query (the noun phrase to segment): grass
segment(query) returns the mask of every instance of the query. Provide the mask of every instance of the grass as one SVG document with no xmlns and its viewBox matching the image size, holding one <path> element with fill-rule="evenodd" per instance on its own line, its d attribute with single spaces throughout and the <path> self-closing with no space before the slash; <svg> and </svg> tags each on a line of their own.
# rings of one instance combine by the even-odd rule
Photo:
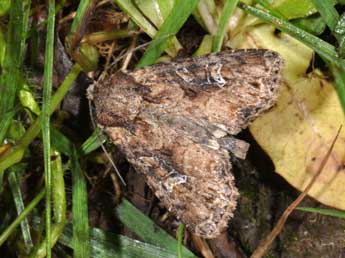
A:
<svg viewBox="0 0 345 258">
<path fill-rule="evenodd" d="M 4 244 L 11 236 L 15 237 L 16 229 L 21 226 L 20 232 L 26 249 L 32 257 L 52 257 L 52 247 L 59 241 L 74 250 L 74 257 L 130 257 L 142 253 L 144 257 L 197 257 L 182 244 L 183 226 L 178 227 L 178 241 L 159 228 L 147 217 L 125 200 L 117 209 L 118 218 L 142 240 L 136 241 L 124 236 L 114 234 L 90 227 L 89 222 L 87 181 L 85 175 L 85 169 L 106 139 L 97 128 L 89 137 L 81 139 L 73 138 L 64 134 L 53 125 L 57 119 L 51 116 L 59 106 L 82 70 L 97 70 L 98 55 L 86 61 L 94 50 L 89 50 L 82 55 L 75 55 L 81 43 L 93 10 L 97 2 L 92 0 L 80 1 L 79 6 L 71 5 L 76 12 L 72 19 L 67 40 L 67 51 L 74 59 L 75 63 L 56 92 L 52 95 L 55 33 L 55 15 L 60 10 L 67 11 L 65 3 L 72 4 L 71 0 L 62 1 L 55 9 L 55 1 L 50 0 L 47 5 L 48 15 L 47 20 L 34 27 L 29 24 L 29 17 L 39 10 L 34 8 L 29 0 L 21 1 L 5 1 L 0 4 L 0 14 L 8 19 L 8 24 L 0 23 L 0 140 L 4 148 L 0 148 L 0 176 L 8 175 L 8 179 L 18 217 L 5 210 L 6 215 L 12 218 L 0 235 L 0 246 Z M 207 32 L 195 55 L 221 51 L 227 37 L 228 21 L 237 7 L 288 34 L 310 47 L 323 59 L 333 74 L 338 95 L 343 109 L 345 110 L 345 68 L 343 56 L 345 45 L 344 19 L 334 6 L 335 1 L 319 0 L 256 1 L 259 5 L 249 5 L 236 0 L 228 0 L 219 6 L 220 1 L 206 0 L 151 0 L 143 1 L 115 0 L 116 5 L 130 17 L 131 21 L 126 28 L 113 28 L 112 32 L 92 33 L 85 38 L 90 48 L 94 43 L 102 44 L 104 40 L 114 40 L 118 43 L 124 38 L 138 37 L 138 31 L 142 31 L 152 39 L 140 60 L 135 63 L 137 68 L 155 63 L 163 55 L 168 55 L 173 59 L 183 47 L 176 36 L 188 19 L 193 16 Z M 30 148 L 35 140 L 43 143 L 44 163 L 44 187 L 37 178 L 38 187 L 29 202 L 23 196 L 21 185 L 26 179 L 21 175 L 27 173 L 26 161 L 33 158 Z M 23 87 L 30 82 L 32 75 L 27 68 L 32 63 L 27 62 L 30 50 L 27 45 L 28 41 L 39 43 L 36 32 L 46 26 L 43 90 Z M 39 237 L 40 241 L 33 241 L 30 231 L 33 228 L 27 216 L 34 211 L 38 214 L 46 214 L 44 234 Z M 66 189 L 64 181 L 65 170 L 72 172 L 72 208 L 73 220 L 65 228 L 66 216 Z M 336 43 L 330 43 L 301 28 L 302 23 L 314 25 L 318 29 L 322 23 L 327 26 Z M 9 144 L 10 135 L 9 129 L 19 119 L 23 133 Z M 344 218 L 343 214 L 332 211 L 309 209 L 302 209 L 309 212 L 315 212 Z M 37 205 L 45 198 L 45 212 Z M 37 60 L 36 51 L 32 51 L 32 60 Z M 124 50 L 120 43 L 118 55 Z M 317 20 L 309 15 L 318 13 Z M 319 30 L 316 34 L 323 34 L 324 30 Z M 42 92 L 38 98 L 36 93 Z"/>
<path fill-rule="evenodd" d="M 55 20 L 55 1 L 51 0 L 48 3 L 48 18 L 46 39 L 45 52 L 44 72 L 43 95 L 43 99 L 41 117 L 42 138 L 43 142 L 44 166 L 45 175 L 46 201 L 45 221 L 46 225 L 45 232 L 46 230 L 46 257 L 51 258 L 52 257 L 51 248 L 51 241 L 52 243 L 51 234 L 51 199 L 52 187 L 51 154 L 50 129 L 50 107 L 52 87 L 53 72 L 54 50 L 54 42 Z"/>
</svg>

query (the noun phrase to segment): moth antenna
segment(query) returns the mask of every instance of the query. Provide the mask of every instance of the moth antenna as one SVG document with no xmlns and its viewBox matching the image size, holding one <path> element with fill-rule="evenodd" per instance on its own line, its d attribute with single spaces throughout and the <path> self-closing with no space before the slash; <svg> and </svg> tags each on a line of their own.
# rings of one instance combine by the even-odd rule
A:
<svg viewBox="0 0 345 258">
<path fill-rule="evenodd" d="M 99 138 L 98 133 L 96 136 L 99 141 L 101 145 L 101 147 L 103 151 L 110 163 L 114 169 L 118 177 L 124 186 L 126 186 L 126 184 L 124 180 L 114 162 L 109 153 L 106 149 L 104 145 L 100 139 Z M 95 122 L 92 110 L 91 100 L 89 97 L 88 100 L 89 112 L 93 129 L 95 130 L 97 127 L 95 123 Z"/>
<path fill-rule="evenodd" d="M 152 41 L 149 41 L 131 49 L 132 50 L 127 51 L 123 54 L 116 58 L 110 65 L 110 67 L 111 67 L 117 64 L 120 60 L 124 58 L 128 55 L 149 45 Z"/>
<path fill-rule="evenodd" d="M 116 64 L 122 59 L 128 55 L 133 53 L 134 52 L 143 48 L 156 41 L 158 41 L 171 36 L 174 34 L 168 34 L 159 38 L 151 40 L 151 41 L 144 43 L 138 46 L 131 49 L 125 53 L 116 58 L 110 65 L 110 67 L 114 66 Z"/>
</svg>

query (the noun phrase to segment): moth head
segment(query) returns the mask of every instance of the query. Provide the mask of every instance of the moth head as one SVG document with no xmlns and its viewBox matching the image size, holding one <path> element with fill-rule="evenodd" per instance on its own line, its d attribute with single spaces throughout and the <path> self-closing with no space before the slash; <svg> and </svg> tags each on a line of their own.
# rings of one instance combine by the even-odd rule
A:
<svg viewBox="0 0 345 258">
<path fill-rule="evenodd" d="M 131 78 L 123 73 L 119 73 L 114 76 L 112 76 L 108 79 L 96 85 L 93 90 L 93 99 L 96 109 L 97 123 L 102 126 L 113 127 L 117 126 L 120 127 L 125 126 L 135 119 L 140 112 L 142 107 L 142 98 L 138 91 L 132 89 L 137 87 L 135 83 L 131 83 Z"/>
</svg>

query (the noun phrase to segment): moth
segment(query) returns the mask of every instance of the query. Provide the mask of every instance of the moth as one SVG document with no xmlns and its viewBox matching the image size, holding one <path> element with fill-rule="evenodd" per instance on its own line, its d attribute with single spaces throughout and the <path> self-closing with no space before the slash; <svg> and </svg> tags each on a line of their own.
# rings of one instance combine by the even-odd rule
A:
<svg viewBox="0 0 345 258">
<path fill-rule="evenodd" d="M 239 193 L 235 185 L 230 158 L 231 154 L 244 160 L 249 144 L 234 137 L 252 121 L 274 104 L 277 98 L 281 79 L 282 59 L 275 51 L 260 49 L 248 49 L 227 51 L 195 58 L 188 58 L 166 63 L 161 63 L 132 71 L 118 72 L 91 87 L 89 92 L 95 106 L 97 123 L 120 149 L 136 170 L 144 174 L 147 183 L 164 206 L 186 225 L 189 230 L 204 238 L 215 238 L 227 228 L 228 222 L 233 215 Z"/>
</svg>

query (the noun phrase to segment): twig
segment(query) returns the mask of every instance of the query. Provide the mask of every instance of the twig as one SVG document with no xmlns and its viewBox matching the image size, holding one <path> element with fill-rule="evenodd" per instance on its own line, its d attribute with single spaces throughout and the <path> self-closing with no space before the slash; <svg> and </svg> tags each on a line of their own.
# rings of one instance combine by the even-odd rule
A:
<svg viewBox="0 0 345 258">
<path fill-rule="evenodd" d="M 332 143 L 328 151 L 324 157 L 316 173 L 310 182 L 302 193 L 298 197 L 294 202 L 289 205 L 280 218 L 273 229 L 267 237 L 262 241 L 254 252 L 249 258 L 262 258 L 267 252 L 272 243 L 282 230 L 289 216 L 293 211 L 302 201 L 307 195 L 309 191 L 322 172 L 332 152 L 334 146 L 337 140 L 341 130 L 342 126 L 340 126 L 336 135 L 332 142 Z"/>
</svg>

